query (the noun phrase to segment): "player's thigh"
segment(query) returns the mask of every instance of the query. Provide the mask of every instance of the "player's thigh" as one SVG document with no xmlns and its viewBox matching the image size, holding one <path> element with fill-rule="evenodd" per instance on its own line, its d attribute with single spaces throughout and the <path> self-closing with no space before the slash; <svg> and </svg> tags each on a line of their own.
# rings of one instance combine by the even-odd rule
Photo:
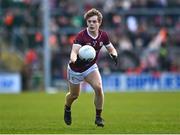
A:
<svg viewBox="0 0 180 135">
<path fill-rule="evenodd" d="M 74 84 L 70 82 L 69 83 L 69 91 L 71 95 L 75 96 L 79 96 L 80 90 L 80 84 Z"/>
<path fill-rule="evenodd" d="M 102 81 L 101 76 L 99 72 L 99 70 L 95 70 L 90 73 L 85 77 L 85 81 L 89 83 L 93 88 L 95 90 L 102 90 Z"/>
</svg>

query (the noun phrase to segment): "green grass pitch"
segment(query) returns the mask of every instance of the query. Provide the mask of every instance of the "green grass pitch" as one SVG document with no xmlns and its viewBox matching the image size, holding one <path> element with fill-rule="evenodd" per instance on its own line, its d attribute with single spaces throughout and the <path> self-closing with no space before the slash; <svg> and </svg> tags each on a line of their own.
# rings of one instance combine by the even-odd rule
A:
<svg viewBox="0 0 180 135">
<path fill-rule="evenodd" d="M 21 133 L 28 134 L 26 133 L 51 134 L 55 133 L 58 134 L 103 134 L 127 134 L 135 133 L 142 134 L 140 133 L 149 134 L 147 133 L 156 134 L 166 134 L 173 133 L 180 134 L 180 92 L 133 92 L 105 93 L 105 102 L 104 107 L 103 116 L 105 120 L 105 128 L 96 127 L 94 123 L 94 114 L 95 116 L 93 101 L 93 93 L 84 93 L 82 92 L 78 100 L 73 104 L 72 109 L 72 114 L 73 122 L 71 126 L 67 126 L 64 124 L 63 117 L 64 100 L 65 93 L 50 94 L 42 93 L 35 93 L 9 94 L 0 94 L 0 134 L 7 134 Z"/>
</svg>

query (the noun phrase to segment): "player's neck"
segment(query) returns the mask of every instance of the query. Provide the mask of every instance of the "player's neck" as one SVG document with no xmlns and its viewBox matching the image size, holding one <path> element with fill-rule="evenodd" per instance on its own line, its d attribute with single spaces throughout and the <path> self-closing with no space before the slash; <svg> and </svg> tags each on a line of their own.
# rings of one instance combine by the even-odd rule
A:
<svg viewBox="0 0 180 135">
<path fill-rule="evenodd" d="M 98 31 L 89 31 L 87 27 L 87 29 L 88 35 L 95 39 L 98 37 Z"/>
</svg>

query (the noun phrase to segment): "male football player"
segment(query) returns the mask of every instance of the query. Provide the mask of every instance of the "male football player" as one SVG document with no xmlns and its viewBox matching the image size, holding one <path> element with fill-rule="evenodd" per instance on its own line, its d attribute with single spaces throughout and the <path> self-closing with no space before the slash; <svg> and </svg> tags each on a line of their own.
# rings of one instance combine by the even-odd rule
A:
<svg viewBox="0 0 180 135">
<path fill-rule="evenodd" d="M 104 95 L 102 85 L 102 81 L 101 76 L 96 63 L 97 58 L 99 53 L 102 46 L 105 46 L 112 59 L 114 60 L 115 64 L 117 64 L 117 52 L 113 45 L 112 45 L 106 32 L 103 31 L 99 29 L 102 22 L 102 17 L 103 19 L 101 12 L 96 9 L 93 8 L 85 13 L 84 16 L 84 20 L 85 18 L 88 27 L 78 33 L 74 41 L 71 52 L 70 57 L 70 61 L 68 65 L 67 72 L 68 79 L 69 85 L 69 91 L 66 95 L 66 98 L 64 112 L 64 120 L 67 125 L 71 125 L 72 121 L 71 112 L 71 106 L 73 102 L 77 99 L 80 93 L 80 82 L 85 81 L 91 85 L 94 90 L 95 94 L 94 103 L 96 111 L 95 122 L 96 125 L 102 127 L 104 126 L 104 121 L 101 115 L 103 108 L 104 99 Z M 90 61 L 82 61 L 78 56 L 78 50 L 85 45 L 91 45 L 96 51 L 96 56 L 94 60 Z"/>
</svg>

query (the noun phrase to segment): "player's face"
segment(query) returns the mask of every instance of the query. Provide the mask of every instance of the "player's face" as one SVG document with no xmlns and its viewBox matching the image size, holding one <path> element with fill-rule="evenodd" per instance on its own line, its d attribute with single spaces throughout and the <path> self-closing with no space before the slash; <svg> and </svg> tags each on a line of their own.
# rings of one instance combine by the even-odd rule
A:
<svg viewBox="0 0 180 135">
<path fill-rule="evenodd" d="M 100 26 L 100 22 L 98 21 L 98 17 L 97 16 L 93 16 L 89 18 L 88 17 L 87 22 L 88 29 L 90 32 L 94 32 L 98 31 L 98 30 Z"/>
</svg>

